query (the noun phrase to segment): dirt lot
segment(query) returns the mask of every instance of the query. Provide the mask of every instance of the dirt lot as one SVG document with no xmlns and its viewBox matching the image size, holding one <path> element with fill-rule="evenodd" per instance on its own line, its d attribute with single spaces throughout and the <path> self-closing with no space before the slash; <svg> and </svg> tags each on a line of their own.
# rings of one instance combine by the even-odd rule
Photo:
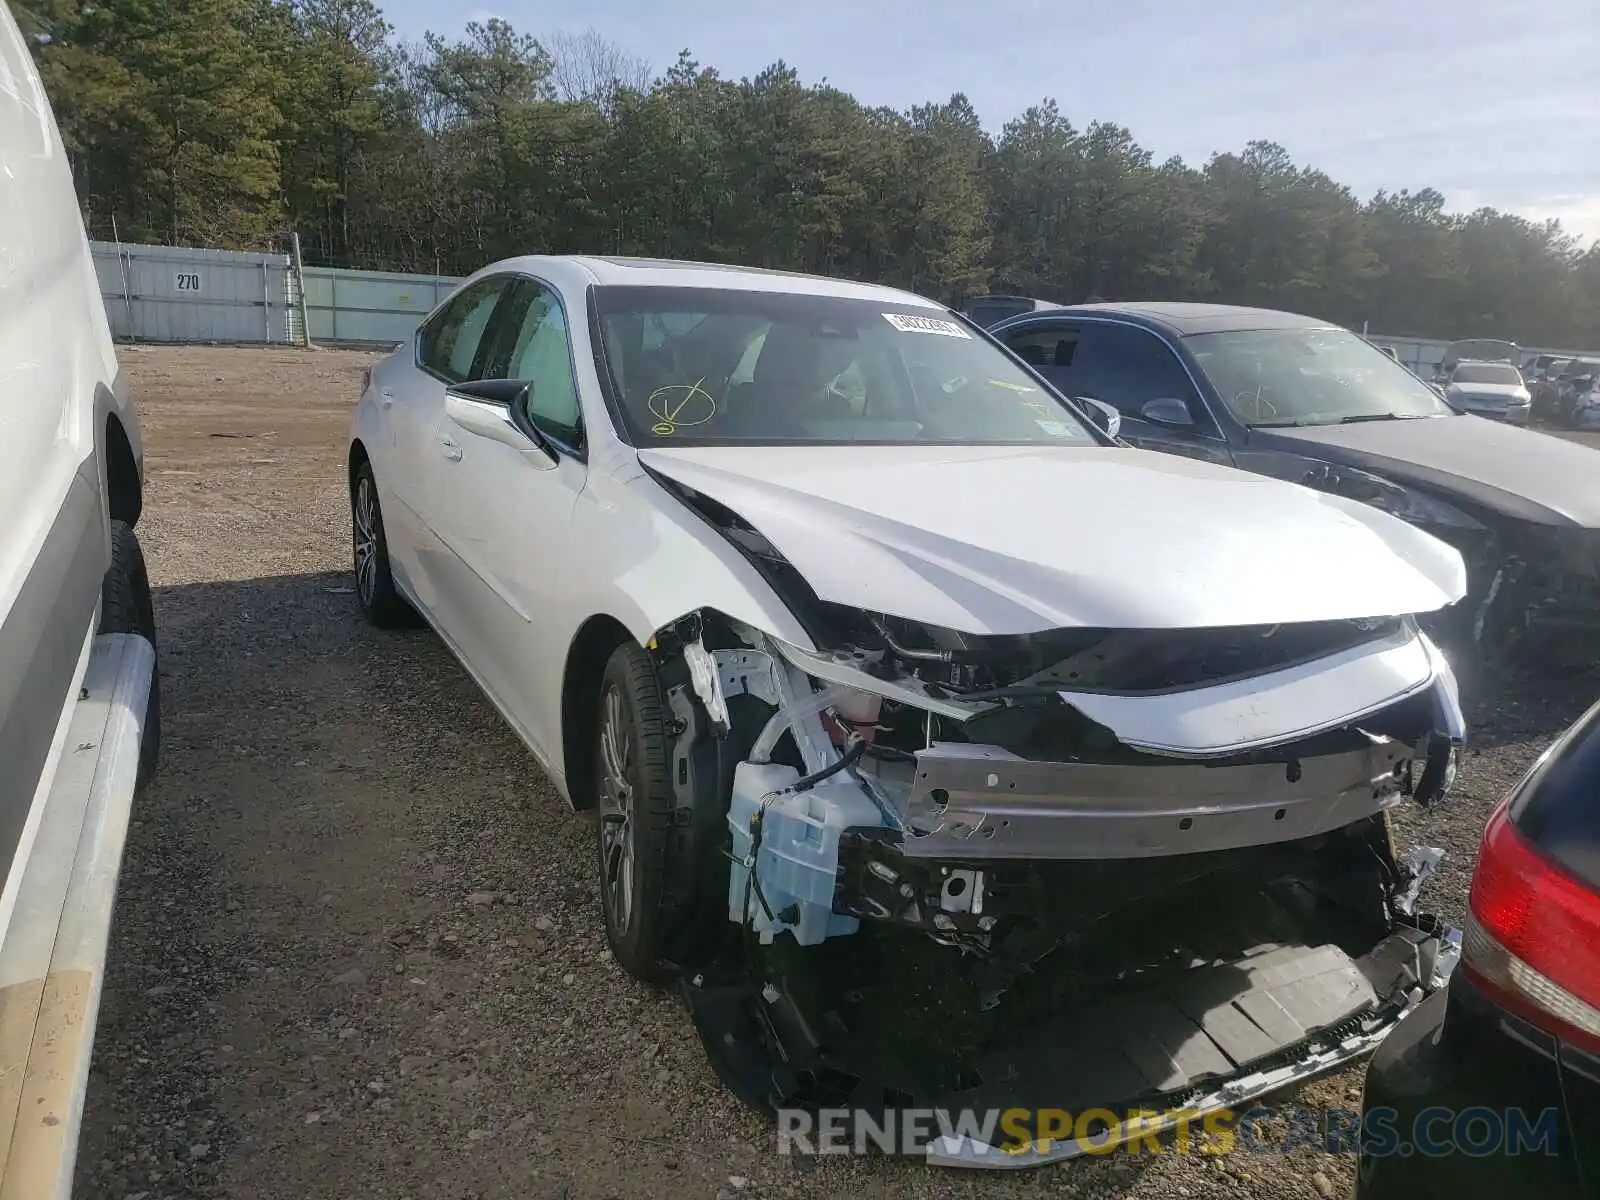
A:
<svg viewBox="0 0 1600 1200">
<path fill-rule="evenodd" d="M 901 1161 L 779 1158 L 773 1131 L 720 1089 L 675 998 L 627 979 L 603 950 L 586 823 L 568 810 L 431 633 L 378 634 L 362 624 L 348 586 L 349 532 L 343 465 L 346 423 L 367 356 L 340 352 L 133 349 L 123 353 L 142 405 L 150 475 L 143 536 L 158 593 L 166 732 L 163 773 L 140 802 L 127 853 L 76 1184 L 82 1200 L 232 1196 L 250 1200 L 790 1196 L 1285 1196 L 1347 1195 L 1352 1160 L 1328 1155 L 1113 1158 L 1006 1176 L 937 1172 Z M 1411 838 L 1447 847 L 1452 858 L 1427 895 L 1446 918 L 1460 919 L 1478 831 L 1495 799 L 1592 696 L 1593 680 L 1514 685 L 1473 713 L 1475 738 L 1454 807 L 1432 819 L 1401 810 Z M 1319 1107 L 1356 1104 L 1361 1074 L 1354 1070 L 1305 1088 L 1294 1101 Z"/>
<path fill-rule="evenodd" d="M 1563 431 L 1555 431 L 1555 435 L 1593 448 L 1600 448 L 1600 432 L 1590 431 L 1581 432 L 1561 430 Z"/>
</svg>

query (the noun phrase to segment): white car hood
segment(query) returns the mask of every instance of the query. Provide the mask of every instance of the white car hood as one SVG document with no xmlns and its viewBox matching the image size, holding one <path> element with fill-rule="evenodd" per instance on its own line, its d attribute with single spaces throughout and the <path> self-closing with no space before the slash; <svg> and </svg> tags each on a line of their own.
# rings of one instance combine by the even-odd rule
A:
<svg viewBox="0 0 1600 1200">
<path fill-rule="evenodd" d="M 1421 531 L 1358 502 L 1192 459 L 1121 448 L 829 446 L 648 449 L 638 452 L 645 467 L 722 503 L 763 534 L 825 600 L 975 634 L 1023 634 L 1055 628 L 1188 628 L 1297 622 L 1429 612 L 1462 597 L 1466 570 L 1457 551 Z"/>
</svg>

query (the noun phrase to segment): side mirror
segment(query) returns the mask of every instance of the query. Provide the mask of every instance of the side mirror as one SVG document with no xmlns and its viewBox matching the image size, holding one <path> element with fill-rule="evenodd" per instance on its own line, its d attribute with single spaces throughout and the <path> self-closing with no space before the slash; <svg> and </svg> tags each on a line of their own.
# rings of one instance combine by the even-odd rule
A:
<svg viewBox="0 0 1600 1200">
<path fill-rule="evenodd" d="M 524 380 L 501 380 L 466 381 L 451 386 L 446 390 L 445 411 L 449 420 L 462 429 L 477 436 L 501 443 L 523 452 L 535 452 L 553 462 L 557 457 L 549 445 L 513 418 L 513 412 L 533 386 Z"/>
<path fill-rule="evenodd" d="M 1140 408 L 1140 415 L 1142 419 L 1152 424 L 1175 430 L 1192 430 L 1196 427 L 1187 405 L 1180 399 L 1169 397 L 1162 397 L 1148 401 Z"/>
<path fill-rule="evenodd" d="M 1093 424 L 1109 437 L 1115 438 L 1119 436 L 1121 414 L 1111 405 L 1089 396 L 1078 396 L 1078 401 L 1086 407 L 1088 415 Z"/>
</svg>

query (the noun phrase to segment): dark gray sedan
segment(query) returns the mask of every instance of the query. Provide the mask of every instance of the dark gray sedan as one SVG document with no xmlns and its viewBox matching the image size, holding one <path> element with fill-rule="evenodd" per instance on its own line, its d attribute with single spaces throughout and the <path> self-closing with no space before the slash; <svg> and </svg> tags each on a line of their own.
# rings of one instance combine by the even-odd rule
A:
<svg viewBox="0 0 1600 1200">
<path fill-rule="evenodd" d="M 1469 567 L 1470 591 L 1456 616 L 1457 631 L 1490 648 L 1518 640 L 1531 628 L 1600 627 L 1600 460 L 1591 449 L 1547 435 L 1464 414 L 1409 372 L 1354 333 L 1313 318 L 1269 310 L 1191 303 L 1117 303 L 1073 306 L 1013 317 L 989 330 L 1061 392 L 1109 406 L 1120 415 L 1120 437 L 1135 445 L 1219 462 L 1368 501 L 1438 535 L 1461 550 Z"/>
</svg>

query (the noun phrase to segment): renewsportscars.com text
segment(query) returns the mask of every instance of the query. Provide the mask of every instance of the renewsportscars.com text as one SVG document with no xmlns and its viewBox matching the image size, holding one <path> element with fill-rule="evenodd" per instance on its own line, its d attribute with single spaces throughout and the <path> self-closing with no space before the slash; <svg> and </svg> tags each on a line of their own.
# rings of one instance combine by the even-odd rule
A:
<svg viewBox="0 0 1600 1200">
<path fill-rule="evenodd" d="M 1023 1109 L 991 1110 L 901 1109 L 874 1112 L 860 1109 L 778 1110 L 778 1153 L 785 1155 L 854 1154 L 879 1153 L 921 1155 L 936 1138 L 965 1140 L 975 1153 L 1016 1156 L 1026 1154 L 1285 1154 L 1301 1147 L 1332 1154 L 1365 1154 L 1372 1157 L 1462 1154 L 1472 1156 L 1558 1154 L 1561 1125 L 1557 1110 L 1530 1111 L 1518 1108 L 1429 1108 L 1405 1123 L 1393 1109 L 1318 1109 L 1262 1106 L 1241 1110 L 1106 1110 Z"/>
</svg>

